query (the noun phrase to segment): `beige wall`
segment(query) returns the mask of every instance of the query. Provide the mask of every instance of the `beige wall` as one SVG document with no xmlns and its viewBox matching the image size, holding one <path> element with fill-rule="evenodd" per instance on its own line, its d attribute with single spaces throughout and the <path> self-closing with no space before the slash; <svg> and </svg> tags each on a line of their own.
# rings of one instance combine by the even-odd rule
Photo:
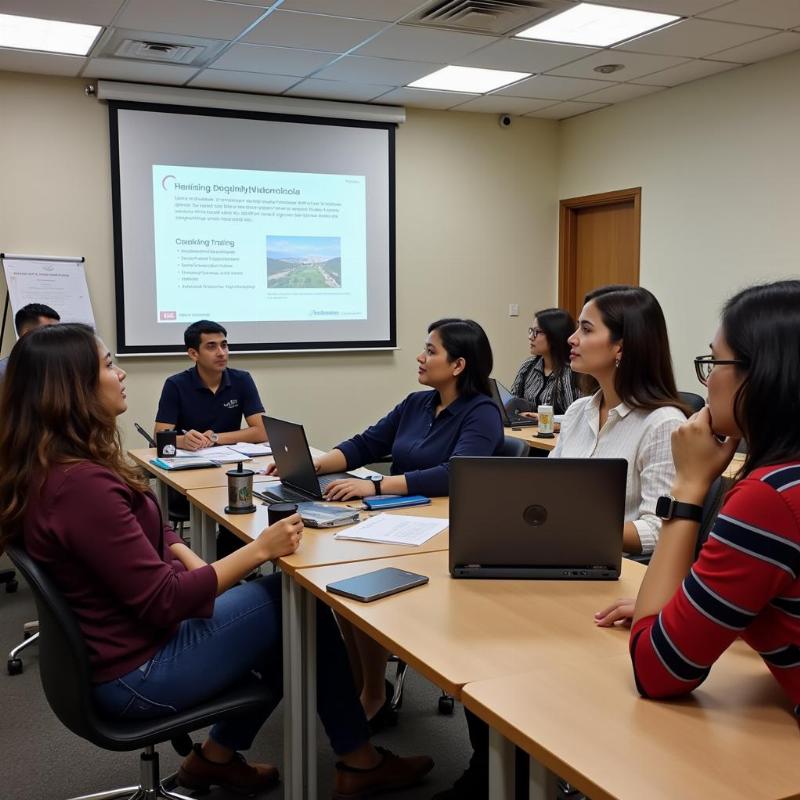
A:
<svg viewBox="0 0 800 800">
<path fill-rule="evenodd" d="M 690 358 L 707 350 L 721 305 L 734 291 L 759 280 L 798 276 L 800 257 L 800 104 L 798 100 L 799 52 L 648 96 L 564 122 L 560 128 L 559 198 L 564 198 L 636 186 L 642 186 L 641 284 L 652 290 L 661 301 L 667 317 L 679 387 L 698 391 Z"/>
<path fill-rule="evenodd" d="M 411 109 L 397 136 L 397 286 L 399 351 L 389 354 L 235 356 L 231 364 L 252 371 L 269 411 L 305 423 L 313 442 L 324 448 L 371 423 L 417 385 L 414 358 L 421 348 L 428 322 L 443 315 L 470 315 L 484 324 L 494 346 L 497 376 L 510 380 L 526 351 L 526 331 L 532 311 L 553 301 L 556 293 L 557 159 L 557 124 L 547 120 L 516 120 L 512 129 L 500 129 L 494 115 L 432 112 Z M 87 277 L 99 332 L 113 350 L 115 335 L 114 285 L 107 112 L 105 105 L 83 95 L 83 81 L 0 72 L 2 196 L 0 211 L 0 250 L 8 252 L 85 256 Z M 128 375 L 129 412 L 121 419 L 126 442 L 135 447 L 143 442 L 131 429 L 134 419 L 150 429 L 164 377 L 187 366 L 183 358 L 121 358 Z M 507 317 L 508 302 L 520 303 L 520 318 Z M 4 352 L 14 337 L 7 325 Z"/>
</svg>

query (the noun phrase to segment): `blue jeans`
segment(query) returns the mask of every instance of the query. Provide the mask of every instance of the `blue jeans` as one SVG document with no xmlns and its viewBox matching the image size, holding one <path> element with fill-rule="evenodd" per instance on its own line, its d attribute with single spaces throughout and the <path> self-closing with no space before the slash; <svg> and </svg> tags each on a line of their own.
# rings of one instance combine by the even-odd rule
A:
<svg viewBox="0 0 800 800">
<path fill-rule="evenodd" d="M 100 710 L 110 716 L 130 718 L 154 718 L 189 709 L 248 679 L 263 681 L 273 692 L 276 701 L 253 713 L 219 722 L 211 730 L 211 738 L 219 744 L 234 750 L 246 750 L 281 698 L 282 692 L 282 648 L 281 575 L 274 574 L 231 588 L 216 599 L 211 619 L 188 619 L 181 623 L 174 637 L 147 662 L 124 676 L 94 687 L 94 698 Z M 317 602 L 317 642 L 318 654 L 317 693 L 318 711 L 335 753 L 341 755 L 352 751 L 370 739 L 367 723 L 354 686 L 344 644 L 329 608 Z"/>
</svg>

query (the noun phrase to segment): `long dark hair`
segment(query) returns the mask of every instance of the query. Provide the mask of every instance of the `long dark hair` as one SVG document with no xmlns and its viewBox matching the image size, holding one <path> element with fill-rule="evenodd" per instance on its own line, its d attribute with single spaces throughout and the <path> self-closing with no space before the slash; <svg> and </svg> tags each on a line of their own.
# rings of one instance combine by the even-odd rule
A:
<svg viewBox="0 0 800 800">
<path fill-rule="evenodd" d="M 144 492 L 148 485 L 136 469 L 124 460 L 115 417 L 104 409 L 97 395 L 99 372 L 98 342 L 92 329 L 82 324 L 58 324 L 37 329 L 20 338 L 10 355 L 0 398 L 0 544 L 20 532 L 31 488 L 44 482 L 48 470 L 55 464 L 86 460 L 107 467 L 133 488 Z"/>
<path fill-rule="evenodd" d="M 460 396 L 470 397 L 479 394 L 491 396 L 489 377 L 493 368 L 493 356 L 491 346 L 484 330 L 478 323 L 469 319 L 445 318 L 429 324 L 428 333 L 437 332 L 448 355 L 449 363 L 461 357 L 465 360 L 465 369 L 457 376 L 457 386 Z"/>
<path fill-rule="evenodd" d="M 610 333 L 612 342 L 623 341 L 623 354 L 615 373 L 615 391 L 622 401 L 631 408 L 653 410 L 663 407 L 674 406 L 686 414 L 688 410 L 679 397 L 675 382 L 666 325 L 662 309 L 654 295 L 644 288 L 624 285 L 608 285 L 587 293 L 584 302 L 593 301 Z"/>
<path fill-rule="evenodd" d="M 734 367 L 744 379 L 734 398 L 734 418 L 747 443 L 748 451 L 740 474 L 745 475 L 761 466 L 800 459 L 800 280 L 786 280 L 751 287 L 736 294 L 724 306 L 721 323 L 723 335 L 735 358 L 744 362 Z"/>
</svg>

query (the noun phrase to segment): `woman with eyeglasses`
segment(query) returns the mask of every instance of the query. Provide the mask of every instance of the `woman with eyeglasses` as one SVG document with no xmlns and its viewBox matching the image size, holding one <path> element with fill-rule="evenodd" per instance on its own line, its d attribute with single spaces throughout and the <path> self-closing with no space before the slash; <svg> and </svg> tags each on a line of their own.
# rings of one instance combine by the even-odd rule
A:
<svg viewBox="0 0 800 800">
<path fill-rule="evenodd" d="M 554 414 L 563 414 L 569 406 L 579 395 L 576 378 L 569 365 L 569 345 L 567 340 L 575 329 L 574 319 L 567 311 L 557 308 L 548 308 L 537 312 L 528 333 L 531 357 L 523 362 L 512 384 L 511 393 L 531 404 L 534 410 L 541 404 L 553 405 Z"/>
<path fill-rule="evenodd" d="M 739 637 L 758 652 L 784 691 L 796 715 L 800 716 L 800 423 L 800 281 L 790 280 L 756 286 L 740 292 L 726 303 L 709 355 L 695 360 L 699 378 L 708 388 L 708 405 L 672 434 L 672 449 L 677 472 L 669 493 L 678 504 L 663 500 L 664 531 L 636 599 L 629 645 L 638 689 L 644 697 L 656 698 L 687 694 L 703 682 L 717 658 Z M 726 497 L 712 531 L 694 562 L 700 506 L 712 483 L 728 465 L 742 437 L 749 448 L 737 482 Z"/>
</svg>

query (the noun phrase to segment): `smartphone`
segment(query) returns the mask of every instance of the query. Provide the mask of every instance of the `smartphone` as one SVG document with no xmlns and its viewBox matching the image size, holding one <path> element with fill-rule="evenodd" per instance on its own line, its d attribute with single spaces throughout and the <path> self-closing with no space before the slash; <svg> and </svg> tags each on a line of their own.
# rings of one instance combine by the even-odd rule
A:
<svg viewBox="0 0 800 800">
<path fill-rule="evenodd" d="M 326 588 L 329 592 L 364 602 L 370 602 L 385 597 L 428 583 L 429 578 L 423 575 L 395 568 L 385 568 L 362 574 L 328 584 Z"/>
</svg>

